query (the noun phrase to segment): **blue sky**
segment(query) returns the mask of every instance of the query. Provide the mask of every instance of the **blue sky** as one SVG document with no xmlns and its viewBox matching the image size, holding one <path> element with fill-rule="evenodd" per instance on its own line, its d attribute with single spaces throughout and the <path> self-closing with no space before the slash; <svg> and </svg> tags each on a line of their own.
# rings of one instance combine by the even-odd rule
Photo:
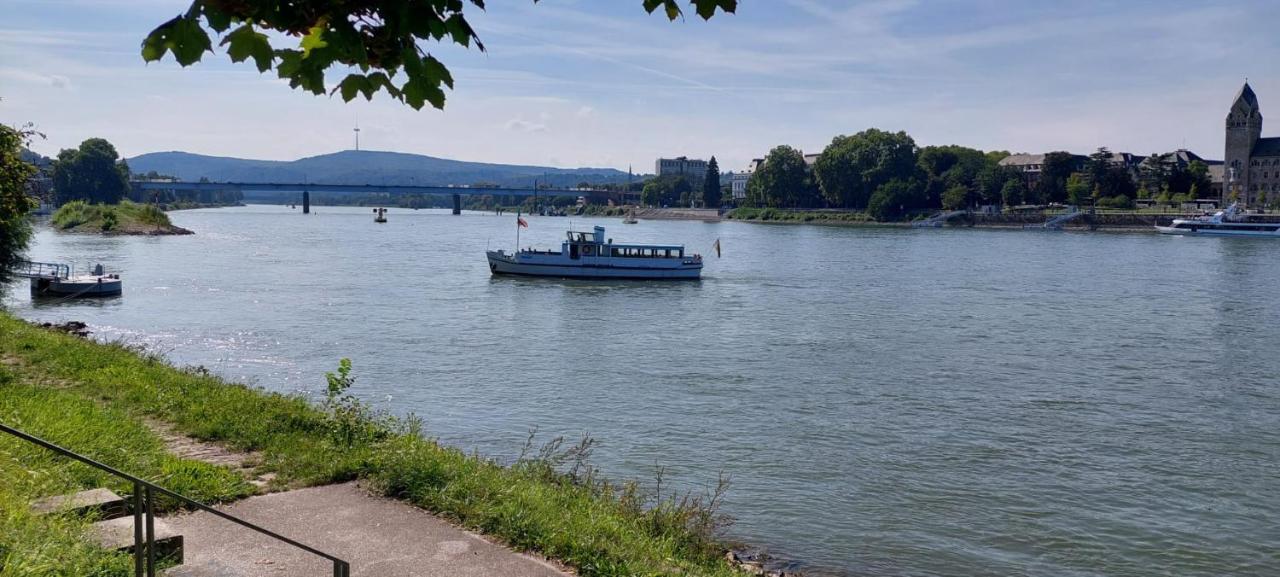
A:
<svg viewBox="0 0 1280 577">
<path fill-rule="evenodd" d="M 910 132 L 919 144 L 960 144 L 985 149 L 1037 152 L 1060 149 L 1086 153 L 1099 146 L 1143 154 L 1185 146 L 1213 159 L 1222 157 L 1222 120 L 1244 77 L 1248 76 L 1267 111 L 1280 118 L 1280 4 L 1273 0 L 1201 1 L 921 0 L 741 0 L 738 14 L 673 22 L 643 13 L 638 0 L 492 0 L 486 12 L 468 11 L 489 52 L 427 44 L 426 48 L 450 66 L 458 83 L 444 111 L 415 111 L 384 97 L 350 103 L 291 90 L 279 80 L 217 54 L 184 71 L 171 61 L 146 66 L 137 54 L 140 41 L 152 27 L 185 9 L 184 0 L 0 0 L 0 123 L 33 123 L 49 137 L 34 148 L 49 155 L 94 135 L 112 140 L 125 156 L 167 150 L 286 160 L 353 147 L 351 128 L 359 117 L 363 149 L 404 151 L 468 160 L 572 166 L 606 166 L 651 171 L 657 155 L 718 156 L 724 169 L 737 169 L 779 143 L 818 153 L 834 136 L 873 127 Z"/>
</svg>

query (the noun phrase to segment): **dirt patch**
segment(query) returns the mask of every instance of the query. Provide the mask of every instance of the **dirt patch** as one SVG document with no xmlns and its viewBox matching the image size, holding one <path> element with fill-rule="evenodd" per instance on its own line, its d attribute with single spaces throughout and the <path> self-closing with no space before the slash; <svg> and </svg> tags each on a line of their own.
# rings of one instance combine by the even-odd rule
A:
<svg viewBox="0 0 1280 577">
<path fill-rule="evenodd" d="M 236 451 L 219 444 L 198 440 L 180 433 L 167 424 L 147 419 L 146 424 L 154 433 L 162 439 L 170 453 L 183 458 L 227 467 L 243 476 L 263 494 L 277 489 L 272 481 L 276 478 L 274 473 L 264 473 L 257 470 L 262 460 L 261 453 Z M 277 488 L 283 490 L 285 486 Z"/>
</svg>

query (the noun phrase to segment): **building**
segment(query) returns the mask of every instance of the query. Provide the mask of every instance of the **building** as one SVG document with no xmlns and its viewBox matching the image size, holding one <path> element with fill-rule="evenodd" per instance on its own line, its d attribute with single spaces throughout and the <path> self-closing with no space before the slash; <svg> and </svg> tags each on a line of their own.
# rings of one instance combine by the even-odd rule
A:
<svg viewBox="0 0 1280 577">
<path fill-rule="evenodd" d="M 764 158 L 757 158 L 752 160 L 745 172 L 731 173 L 730 182 L 732 196 L 735 202 L 740 202 L 746 199 L 746 190 L 747 184 L 751 176 L 764 162 Z"/>
<path fill-rule="evenodd" d="M 1226 118 L 1225 137 L 1224 200 L 1237 199 L 1246 206 L 1273 203 L 1280 198 L 1280 138 L 1261 138 L 1263 119 L 1256 94 L 1246 82 L 1238 94 Z"/>
<path fill-rule="evenodd" d="M 1039 183 L 1044 169 L 1044 165 L 1047 154 L 1034 154 L 1020 153 L 1008 156 L 1000 161 L 998 165 L 1012 168 L 1022 173 L 1024 182 L 1028 189 L 1035 189 Z M 1089 159 L 1085 156 L 1072 154 L 1072 158 L 1074 162 L 1073 171 L 1081 171 Z"/>
<path fill-rule="evenodd" d="M 674 158 L 658 158 L 655 164 L 655 172 L 656 176 L 677 175 L 683 175 L 695 186 L 705 179 L 708 166 L 707 160 L 692 159 L 682 156 Z"/>
</svg>

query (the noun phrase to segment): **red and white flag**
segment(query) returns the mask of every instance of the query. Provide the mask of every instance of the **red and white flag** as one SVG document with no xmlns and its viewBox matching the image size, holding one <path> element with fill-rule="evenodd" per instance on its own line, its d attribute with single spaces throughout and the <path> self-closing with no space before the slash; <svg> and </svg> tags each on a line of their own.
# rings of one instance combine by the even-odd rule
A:
<svg viewBox="0 0 1280 577">
<path fill-rule="evenodd" d="M 523 228 L 528 228 L 528 223 L 521 217 L 519 213 L 517 215 L 517 226 Z"/>
</svg>

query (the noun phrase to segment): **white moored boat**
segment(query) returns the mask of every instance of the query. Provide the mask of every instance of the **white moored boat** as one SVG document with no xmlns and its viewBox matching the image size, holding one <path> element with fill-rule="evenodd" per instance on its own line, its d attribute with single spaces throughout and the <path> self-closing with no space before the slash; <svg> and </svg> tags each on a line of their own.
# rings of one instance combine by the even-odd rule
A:
<svg viewBox="0 0 1280 577">
<path fill-rule="evenodd" d="M 1169 226 L 1156 226 L 1157 231 L 1162 234 L 1181 235 L 1216 236 L 1280 237 L 1280 222 L 1251 222 L 1238 212 L 1237 204 L 1233 203 L 1227 209 L 1217 212 L 1213 215 L 1182 219 L 1174 219 Z"/>
<path fill-rule="evenodd" d="M 699 279 L 703 266 L 702 257 L 698 255 L 686 255 L 684 245 L 615 244 L 612 239 L 605 239 L 605 227 L 595 226 L 592 232 L 569 231 L 560 252 L 525 249 L 509 254 L 502 250 L 486 252 L 491 272 L 496 275 L 515 275 L 594 279 Z"/>
<path fill-rule="evenodd" d="M 22 274 L 30 278 L 32 295 L 40 296 L 81 297 L 115 296 L 122 294 L 122 282 L 118 274 L 107 274 L 101 264 L 95 266 L 92 274 L 72 275 L 68 266 L 43 263 L 29 263 L 26 270 L 30 274 Z"/>
</svg>

